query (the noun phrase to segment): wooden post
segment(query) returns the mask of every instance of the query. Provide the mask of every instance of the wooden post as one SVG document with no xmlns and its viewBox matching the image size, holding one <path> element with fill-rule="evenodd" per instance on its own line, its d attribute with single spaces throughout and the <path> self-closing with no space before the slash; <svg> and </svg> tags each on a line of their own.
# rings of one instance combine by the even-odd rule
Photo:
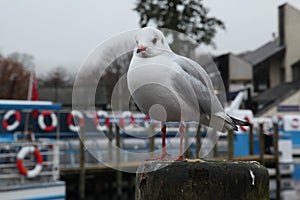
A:
<svg viewBox="0 0 300 200">
<path fill-rule="evenodd" d="M 118 125 L 116 125 L 115 128 L 115 138 L 116 146 L 120 148 L 120 129 Z M 118 148 L 117 150 L 116 154 L 117 152 L 116 159 L 117 159 L 116 161 L 119 165 L 120 161 L 120 151 Z"/>
<path fill-rule="evenodd" d="M 259 154 L 259 158 L 262 165 L 265 165 L 264 155 L 265 151 L 264 136 L 264 134 L 263 123 L 260 123 L 259 126 L 259 150 L 260 150 Z"/>
<path fill-rule="evenodd" d="M 196 137 L 196 153 L 195 151 L 196 155 L 196 158 L 200 158 L 199 151 L 200 153 L 201 143 L 201 124 L 199 123 L 197 128 Z"/>
<path fill-rule="evenodd" d="M 80 200 L 84 200 L 85 198 L 85 151 L 84 147 L 85 135 L 84 126 L 80 126 L 80 130 L 79 131 L 80 136 L 81 136 L 79 140 L 80 142 L 80 166 L 79 183 L 79 198 Z"/>
<path fill-rule="evenodd" d="M 149 132 L 150 136 L 149 134 L 149 147 L 150 157 L 154 157 L 155 145 L 155 132 L 154 123 L 150 123 Z"/>
<path fill-rule="evenodd" d="M 218 156 L 218 147 L 217 138 L 215 137 L 218 137 L 217 133 L 218 135 L 217 131 L 213 130 L 212 133 L 213 131 L 212 140 L 213 142 L 217 141 L 216 142 L 213 148 L 213 155 L 216 159 Z"/>
<path fill-rule="evenodd" d="M 254 155 L 254 146 L 253 131 L 253 124 L 251 124 L 249 128 L 249 153 L 250 155 Z"/>
<path fill-rule="evenodd" d="M 113 132 L 112 128 L 113 128 L 112 124 L 109 124 L 108 129 L 108 137 L 109 141 L 107 142 L 109 142 L 108 147 L 109 160 L 111 163 L 113 155 L 112 154 L 112 144 L 113 136 Z"/>
<path fill-rule="evenodd" d="M 234 152 L 234 132 L 235 131 L 231 130 L 229 131 L 228 132 L 228 160 L 233 160 Z"/>
<path fill-rule="evenodd" d="M 280 194 L 281 189 L 280 184 L 281 178 L 280 174 L 279 159 L 279 149 L 278 145 L 279 135 L 278 124 L 274 123 L 273 126 L 273 131 L 274 129 L 273 135 L 273 139 L 274 155 L 275 159 L 276 177 L 276 199 L 281 199 Z"/>
<path fill-rule="evenodd" d="M 149 151 L 151 155 L 152 158 L 154 156 L 155 146 L 155 133 L 154 124 L 152 123 L 150 123 L 149 132 Z"/>
<path fill-rule="evenodd" d="M 119 170 L 117 170 L 116 173 L 116 179 L 117 193 L 117 197 L 118 199 L 122 199 L 122 172 Z M 114 126 L 116 127 L 116 134 L 115 132 L 116 136 L 116 146 L 118 147 L 117 154 L 117 166 L 121 165 L 120 164 L 121 159 L 120 154 L 120 129 L 118 125 Z"/>
<path fill-rule="evenodd" d="M 269 175 L 267 169 L 257 162 L 239 162 L 217 161 L 207 161 L 201 162 L 194 160 L 190 160 L 186 162 L 178 162 L 158 161 L 146 162 L 140 167 L 136 176 L 136 190 L 135 194 L 136 200 L 172 200 L 176 199 L 191 200 L 231 200 L 236 199 L 251 200 L 255 199 L 264 200 L 269 200 Z"/>
</svg>

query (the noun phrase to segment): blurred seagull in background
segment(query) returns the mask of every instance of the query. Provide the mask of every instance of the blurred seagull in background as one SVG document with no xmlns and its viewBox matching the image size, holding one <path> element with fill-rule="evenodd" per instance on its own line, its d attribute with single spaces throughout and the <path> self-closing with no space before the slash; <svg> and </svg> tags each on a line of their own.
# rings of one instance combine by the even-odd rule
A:
<svg viewBox="0 0 300 200">
<path fill-rule="evenodd" d="M 127 75 L 127 81 L 129 90 L 134 101 L 140 109 L 143 112 L 151 118 L 162 123 L 161 129 L 162 135 L 162 155 L 156 159 L 166 160 L 168 156 L 166 149 L 166 122 L 180 122 L 179 130 L 180 136 L 180 155 L 174 160 L 184 161 L 182 146 L 183 146 L 183 138 L 185 126 L 185 122 L 195 121 L 212 128 L 216 131 L 225 132 L 231 130 L 238 130 L 237 125 L 249 126 L 249 123 L 232 117 L 225 113 L 224 109 L 216 95 L 211 81 L 208 74 L 201 66 L 191 59 L 175 54 L 170 48 L 162 32 L 156 28 L 150 27 L 146 27 L 138 30 L 135 36 L 136 45 Z"/>
</svg>

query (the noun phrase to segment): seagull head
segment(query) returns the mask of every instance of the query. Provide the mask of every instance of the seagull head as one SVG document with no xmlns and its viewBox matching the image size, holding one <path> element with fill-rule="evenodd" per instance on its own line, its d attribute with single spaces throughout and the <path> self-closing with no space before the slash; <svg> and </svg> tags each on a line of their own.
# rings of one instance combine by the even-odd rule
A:
<svg viewBox="0 0 300 200">
<path fill-rule="evenodd" d="M 136 42 L 136 46 L 134 50 L 134 54 L 137 56 L 142 57 L 152 57 L 160 54 L 165 51 L 170 51 L 170 48 L 162 32 L 159 30 L 155 28 L 151 27 L 146 27 L 141 29 L 137 32 L 137 33 L 135 37 Z"/>
</svg>

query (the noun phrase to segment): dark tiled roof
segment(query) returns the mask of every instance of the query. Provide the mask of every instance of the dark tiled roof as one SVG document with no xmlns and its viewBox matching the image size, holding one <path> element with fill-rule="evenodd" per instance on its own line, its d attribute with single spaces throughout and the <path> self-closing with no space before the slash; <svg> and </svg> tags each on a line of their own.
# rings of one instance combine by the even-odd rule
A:
<svg viewBox="0 0 300 200">
<path fill-rule="evenodd" d="M 265 44 L 257 49 L 256 50 L 247 52 L 239 55 L 239 57 L 245 60 L 254 66 L 258 64 L 276 54 L 285 50 L 285 46 L 279 46 L 277 40 L 273 40 Z"/>
<path fill-rule="evenodd" d="M 295 81 L 293 82 L 287 83 L 283 83 L 273 88 L 267 90 L 261 93 L 253 98 L 253 101 L 257 102 L 260 108 L 258 113 L 256 114 L 259 114 L 263 112 L 271 107 L 276 104 L 279 103 L 291 95 L 295 93 L 295 91 L 299 90 L 300 88 L 300 81 Z"/>
</svg>

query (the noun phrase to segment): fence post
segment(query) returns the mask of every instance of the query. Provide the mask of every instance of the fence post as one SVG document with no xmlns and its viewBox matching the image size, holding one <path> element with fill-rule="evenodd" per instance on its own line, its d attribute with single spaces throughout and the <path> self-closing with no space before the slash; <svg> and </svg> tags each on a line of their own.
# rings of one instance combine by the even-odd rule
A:
<svg viewBox="0 0 300 200">
<path fill-rule="evenodd" d="M 255 199 L 264 200 L 269 200 L 269 177 L 268 170 L 257 162 L 241 162 L 219 161 L 204 161 L 190 160 L 186 162 L 156 161 L 146 162 L 140 166 L 136 176 L 136 187 L 135 200 L 170 200 L 175 199 L 202 200 L 206 199 L 213 200 L 231 200 L 236 199 L 251 200 Z"/>
<path fill-rule="evenodd" d="M 253 134 L 253 124 L 251 124 L 249 128 L 249 153 L 250 155 L 254 155 L 254 149 Z"/>
<path fill-rule="evenodd" d="M 259 150 L 260 148 L 259 157 L 260 161 L 262 165 L 265 165 L 264 155 L 265 151 L 264 136 L 263 123 L 260 123 L 259 126 Z"/>
<path fill-rule="evenodd" d="M 112 149 L 113 133 L 113 125 L 110 123 L 108 127 L 108 137 L 109 141 L 108 148 L 109 160 L 110 162 L 114 159 L 111 158 L 113 157 L 112 153 Z"/>
<path fill-rule="evenodd" d="M 234 132 L 235 131 L 231 130 L 229 131 L 228 132 L 228 160 L 233 160 L 234 150 Z"/>
<path fill-rule="evenodd" d="M 119 170 L 116 171 L 116 177 L 117 193 L 117 197 L 118 199 L 122 199 L 122 173 L 119 168 Z M 121 160 L 120 149 L 121 148 L 120 143 L 120 129 L 118 125 L 114 126 L 116 127 L 116 134 L 115 132 L 116 136 L 116 146 L 118 147 L 117 152 L 117 166 L 120 167 Z"/>
<path fill-rule="evenodd" d="M 150 157 L 153 157 L 154 156 L 155 146 L 155 133 L 154 124 L 152 123 L 150 123 L 149 132 L 149 147 Z"/>
<path fill-rule="evenodd" d="M 79 198 L 80 200 L 84 200 L 85 198 L 85 147 L 84 149 L 85 133 L 84 126 L 80 125 L 79 133 L 80 135 L 79 141 L 80 143 L 80 166 L 79 183 Z"/>
</svg>

